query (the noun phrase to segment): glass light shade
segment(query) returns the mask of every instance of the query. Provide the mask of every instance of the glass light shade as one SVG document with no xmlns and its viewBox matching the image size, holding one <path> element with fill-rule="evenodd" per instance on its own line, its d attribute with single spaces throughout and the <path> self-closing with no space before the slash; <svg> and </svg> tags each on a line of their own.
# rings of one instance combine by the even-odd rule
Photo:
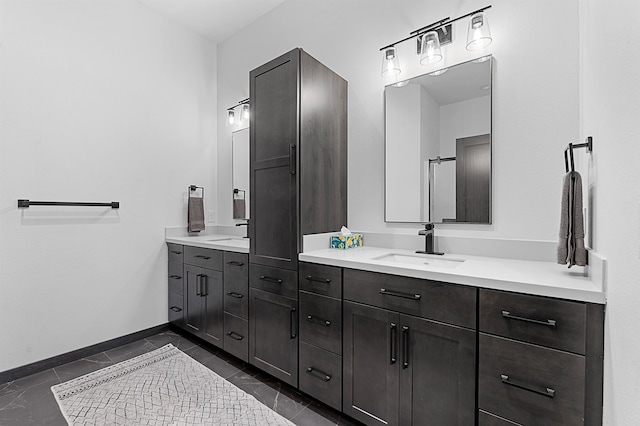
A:
<svg viewBox="0 0 640 426">
<path fill-rule="evenodd" d="M 249 117 L 250 105 L 245 103 L 245 104 L 242 105 L 242 107 L 240 115 L 240 119 L 241 121 L 245 121 L 249 119 Z"/>
<path fill-rule="evenodd" d="M 394 46 L 384 49 L 383 53 L 382 70 L 381 75 L 384 77 L 396 76 L 401 73 L 399 62 L 396 51 L 396 48 Z"/>
<path fill-rule="evenodd" d="M 469 23 L 466 50 L 479 50 L 489 45 L 492 41 L 490 30 L 486 14 L 484 12 L 480 12 L 471 16 Z"/>
<path fill-rule="evenodd" d="M 227 125 L 233 125 L 235 122 L 235 113 L 233 109 L 229 109 L 228 112 Z"/>
<path fill-rule="evenodd" d="M 422 36 L 421 51 L 420 63 L 423 65 L 434 64 L 442 60 L 442 54 L 438 35 L 436 31 L 429 31 Z"/>
</svg>

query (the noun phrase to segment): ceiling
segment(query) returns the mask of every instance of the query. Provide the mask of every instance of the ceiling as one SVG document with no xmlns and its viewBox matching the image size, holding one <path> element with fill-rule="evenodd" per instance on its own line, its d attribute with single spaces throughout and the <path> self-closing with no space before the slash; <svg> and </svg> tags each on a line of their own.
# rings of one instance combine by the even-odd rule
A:
<svg viewBox="0 0 640 426">
<path fill-rule="evenodd" d="M 137 0 L 145 5 L 168 18 L 214 42 L 219 43 L 234 33 L 245 27 L 283 2 L 285 0 Z"/>
</svg>

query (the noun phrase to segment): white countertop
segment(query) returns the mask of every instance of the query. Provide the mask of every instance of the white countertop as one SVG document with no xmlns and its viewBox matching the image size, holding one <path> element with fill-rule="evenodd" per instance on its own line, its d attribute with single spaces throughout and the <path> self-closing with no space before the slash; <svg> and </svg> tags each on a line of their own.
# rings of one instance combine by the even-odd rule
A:
<svg viewBox="0 0 640 426">
<path fill-rule="evenodd" d="M 369 271 L 480 287 L 603 304 L 607 302 L 601 285 L 595 282 L 579 267 L 570 268 L 550 262 L 450 254 L 439 256 L 423 255 L 437 259 L 452 259 L 465 260 L 454 268 L 425 265 L 416 265 L 379 260 L 375 258 L 391 253 L 417 257 L 415 251 L 392 248 L 365 247 L 346 250 L 332 249 L 313 250 L 299 254 L 300 261 Z"/>
<path fill-rule="evenodd" d="M 249 239 L 237 236 L 222 234 L 204 234 L 206 235 L 188 236 L 172 236 L 166 235 L 165 240 L 166 242 L 171 243 L 204 248 L 229 251 L 241 253 L 249 253 Z"/>
</svg>

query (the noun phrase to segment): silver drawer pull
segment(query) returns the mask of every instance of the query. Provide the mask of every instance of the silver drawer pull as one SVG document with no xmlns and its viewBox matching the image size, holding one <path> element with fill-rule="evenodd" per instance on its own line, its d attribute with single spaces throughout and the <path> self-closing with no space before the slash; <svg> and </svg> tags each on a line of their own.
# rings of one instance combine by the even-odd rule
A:
<svg viewBox="0 0 640 426">
<path fill-rule="evenodd" d="M 182 252 L 180 251 L 176 251 L 172 250 L 171 253 L 178 255 L 182 254 Z"/>
<path fill-rule="evenodd" d="M 236 292 L 228 292 L 227 295 L 235 298 L 240 299 L 244 297 L 245 296 L 241 294 Z"/>
<path fill-rule="evenodd" d="M 208 260 L 212 257 L 208 256 L 200 255 L 195 255 L 196 258 L 201 258 L 205 260 Z"/>
<path fill-rule="evenodd" d="M 182 277 L 178 275 L 170 275 L 170 278 L 174 279 L 178 280 L 176 279 L 181 279 Z"/>
<path fill-rule="evenodd" d="M 503 310 L 502 313 L 503 318 L 515 320 L 547 326 L 554 327 L 556 327 L 556 321 L 551 319 L 544 321 L 521 317 L 513 315 L 508 311 Z"/>
<path fill-rule="evenodd" d="M 390 296 L 405 298 L 413 300 L 418 300 L 422 299 L 420 294 L 411 294 L 393 291 L 388 290 L 384 288 L 381 288 L 379 292 L 380 294 Z"/>
<path fill-rule="evenodd" d="M 521 389 L 541 395 L 552 398 L 554 398 L 555 394 L 555 390 L 551 388 L 545 388 L 545 390 L 541 390 L 535 389 L 531 387 L 513 382 L 508 375 L 501 374 L 501 379 L 502 383 Z"/>
<path fill-rule="evenodd" d="M 181 312 L 182 310 L 183 309 L 176 306 L 173 306 L 169 309 L 171 310 L 177 313 L 177 312 Z"/>
</svg>

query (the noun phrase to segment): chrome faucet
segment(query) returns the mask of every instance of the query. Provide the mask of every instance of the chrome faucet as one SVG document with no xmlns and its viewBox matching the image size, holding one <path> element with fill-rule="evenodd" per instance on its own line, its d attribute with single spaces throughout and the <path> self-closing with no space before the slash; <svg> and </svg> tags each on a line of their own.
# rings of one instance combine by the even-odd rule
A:
<svg viewBox="0 0 640 426">
<path fill-rule="evenodd" d="M 425 235 L 425 250 L 423 251 L 418 250 L 416 253 L 428 254 L 439 255 L 445 254 L 441 252 L 434 252 L 434 231 L 435 225 L 432 223 L 425 223 L 425 229 L 418 232 L 418 235 Z"/>
</svg>

